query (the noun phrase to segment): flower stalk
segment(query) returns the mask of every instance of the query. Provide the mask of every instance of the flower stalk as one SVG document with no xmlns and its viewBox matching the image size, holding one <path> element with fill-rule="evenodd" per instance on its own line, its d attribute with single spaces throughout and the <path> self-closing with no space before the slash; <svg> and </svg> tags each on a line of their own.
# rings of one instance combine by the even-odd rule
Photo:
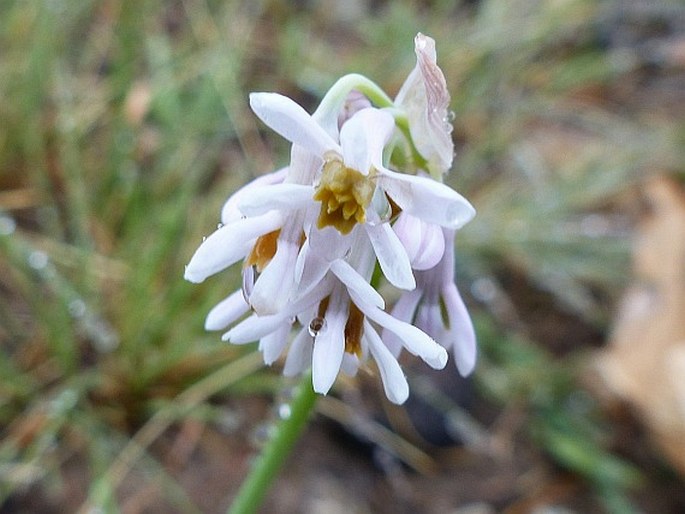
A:
<svg viewBox="0 0 685 514">
<path fill-rule="evenodd" d="M 312 387 L 311 373 L 306 373 L 303 377 L 289 406 L 289 416 L 283 416 L 275 428 L 273 435 L 266 444 L 241 486 L 227 514 L 250 514 L 256 512 L 263 501 L 268 490 L 299 438 L 306 425 L 315 404 L 316 394 Z"/>
</svg>

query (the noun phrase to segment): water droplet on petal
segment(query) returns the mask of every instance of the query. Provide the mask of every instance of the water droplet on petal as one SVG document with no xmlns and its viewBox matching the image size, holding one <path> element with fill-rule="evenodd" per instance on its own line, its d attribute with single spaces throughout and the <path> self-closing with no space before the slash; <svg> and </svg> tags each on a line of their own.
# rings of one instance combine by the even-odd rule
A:
<svg viewBox="0 0 685 514">
<path fill-rule="evenodd" d="M 451 123 L 455 120 L 456 116 L 455 112 L 453 111 L 448 111 L 446 117 L 445 115 L 445 120 L 447 123 Z"/>
<path fill-rule="evenodd" d="M 205 242 L 207 238 L 207 236 L 203 236 L 202 238 L 202 242 Z"/>
<path fill-rule="evenodd" d="M 223 228 L 224 224 L 220 222 L 217 225 L 217 229 L 219 229 Z"/>
<path fill-rule="evenodd" d="M 317 316 L 311 320 L 308 326 L 308 333 L 313 337 L 317 337 L 321 332 L 325 331 L 326 327 L 326 322 L 325 318 Z"/>
</svg>

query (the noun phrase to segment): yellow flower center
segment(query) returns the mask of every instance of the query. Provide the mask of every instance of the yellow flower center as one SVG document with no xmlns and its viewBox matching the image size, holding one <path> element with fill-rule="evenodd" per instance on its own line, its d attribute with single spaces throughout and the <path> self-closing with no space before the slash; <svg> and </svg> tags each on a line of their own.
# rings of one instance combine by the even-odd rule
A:
<svg viewBox="0 0 685 514">
<path fill-rule="evenodd" d="M 346 167 L 339 157 L 335 156 L 326 159 L 323 168 L 320 182 L 314 194 L 314 199 L 321 202 L 321 208 L 316 227 L 320 229 L 326 226 L 332 226 L 343 234 L 348 234 L 356 223 L 362 223 L 366 221 L 365 210 L 371 201 L 375 187 L 371 178 L 351 168 Z"/>
</svg>

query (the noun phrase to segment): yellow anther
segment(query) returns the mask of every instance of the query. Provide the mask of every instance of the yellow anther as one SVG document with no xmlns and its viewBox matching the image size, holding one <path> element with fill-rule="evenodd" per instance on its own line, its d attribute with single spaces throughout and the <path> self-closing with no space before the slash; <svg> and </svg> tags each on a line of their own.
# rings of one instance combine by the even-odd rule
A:
<svg viewBox="0 0 685 514">
<path fill-rule="evenodd" d="M 314 199 L 322 203 L 317 225 L 319 229 L 331 225 L 343 234 L 349 233 L 356 223 L 362 223 L 366 222 L 365 210 L 371 201 L 375 187 L 371 178 L 347 166 L 336 156 L 326 160 L 323 167 L 320 183 L 314 195 Z"/>
</svg>

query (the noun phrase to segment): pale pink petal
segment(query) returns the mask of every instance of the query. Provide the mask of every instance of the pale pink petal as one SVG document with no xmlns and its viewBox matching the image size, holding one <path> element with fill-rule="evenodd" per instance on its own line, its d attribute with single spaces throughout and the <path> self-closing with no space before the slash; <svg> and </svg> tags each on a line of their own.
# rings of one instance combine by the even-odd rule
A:
<svg viewBox="0 0 685 514">
<path fill-rule="evenodd" d="M 334 151 L 340 154 L 341 150 L 339 146 L 312 118 L 304 109 L 288 97 L 275 93 L 250 93 L 250 106 L 257 116 L 267 125 L 276 132 L 294 144 L 302 146 L 312 153 L 318 155 L 323 155 L 329 151 Z"/>
<path fill-rule="evenodd" d="M 445 247 L 445 241 L 442 229 L 438 225 L 426 223 L 416 217 L 411 215 L 406 212 L 402 212 L 393 226 L 393 229 L 402 243 L 407 252 L 412 268 L 416 270 L 425 270 L 430 269 L 437 265 L 444 253 Z"/>
<path fill-rule="evenodd" d="M 394 102 L 406 111 L 411 135 L 417 150 L 428 162 L 428 169 L 435 174 L 445 174 L 452 165 L 454 147 L 451 137 L 452 127 L 449 121 L 448 107 L 450 99 L 444 75 L 438 66 L 434 39 L 419 33 L 415 39 L 415 51 L 418 63 L 401 88 Z"/>
<path fill-rule="evenodd" d="M 378 183 L 395 202 L 406 212 L 428 223 L 433 223 L 451 229 L 458 229 L 472 219 L 475 215 L 475 210 L 465 198 L 448 186 L 430 178 L 394 172 L 386 169 L 380 169 Z"/>
<path fill-rule="evenodd" d="M 364 333 L 368 343 L 369 349 L 378 366 L 382 381 L 385 393 L 389 400 L 396 404 L 403 404 L 407 399 L 409 395 L 409 387 L 405 376 L 397 360 L 388 349 L 368 321 L 364 322 Z"/>
<path fill-rule="evenodd" d="M 452 340 L 452 347 L 456 364 L 460 374 L 463 376 L 469 375 L 475 367 L 477 353 L 476 336 L 472 322 L 465 305 L 455 285 L 451 285 L 454 287 L 447 287 L 443 292 L 443 297 L 449 317 L 450 325 L 449 335 Z"/>
<path fill-rule="evenodd" d="M 205 329 L 209 331 L 222 330 L 227 327 L 249 311 L 249 305 L 245 302 L 242 291 L 238 290 L 212 308 L 205 320 Z"/>
<path fill-rule="evenodd" d="M 220 228 L 204 240 L 191 259 L 185 270 L 184 278 L 189 281 L 197 283 L 204 281 L 207 277 L 224 269 L 245 257 L 251 249 L 255 239 L 260 236 L 275 230 L 282 225 L 282 216 L 275 211 L 258 217 L 241 219 Z"/>
</svg>

